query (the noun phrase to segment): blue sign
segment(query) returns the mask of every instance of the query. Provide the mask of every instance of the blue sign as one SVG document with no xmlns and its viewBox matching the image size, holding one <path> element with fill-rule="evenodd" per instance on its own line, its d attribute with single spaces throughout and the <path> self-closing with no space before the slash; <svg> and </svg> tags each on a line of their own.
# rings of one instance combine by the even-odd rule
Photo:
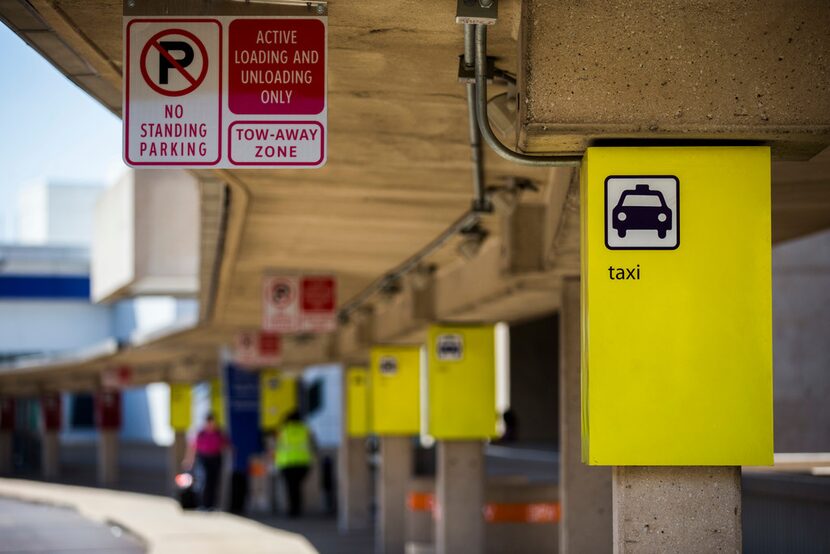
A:
<svg viewBox="0 0 830 554">
<path fill-rule="evenodd" d="M 225 367 L 225 382 L 226 406 L 228 417 L 228 432 L 234 449 L 233 464 L 233 471 L 247 471 L 250 457 L 262 451 L 259 428 L 259 377 L 258 372 L 245 369 L 232 363 L 228 363 Z"/>
</svg>

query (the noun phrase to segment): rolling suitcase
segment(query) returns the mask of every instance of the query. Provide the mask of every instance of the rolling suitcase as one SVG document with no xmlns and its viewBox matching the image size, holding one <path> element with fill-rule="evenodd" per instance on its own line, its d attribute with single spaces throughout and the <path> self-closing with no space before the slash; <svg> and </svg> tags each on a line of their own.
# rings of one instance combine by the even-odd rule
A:
<svg viewBox="0 0 830 554">
<path fill-rule="evenodd" d="M 175 476 L 175 481 L 178 501 L 183 510 L 195 510 L 198 506 L 198 500 L 194 485 L 193 475 L 187 471 L 179 474 Z"/>
</svg>

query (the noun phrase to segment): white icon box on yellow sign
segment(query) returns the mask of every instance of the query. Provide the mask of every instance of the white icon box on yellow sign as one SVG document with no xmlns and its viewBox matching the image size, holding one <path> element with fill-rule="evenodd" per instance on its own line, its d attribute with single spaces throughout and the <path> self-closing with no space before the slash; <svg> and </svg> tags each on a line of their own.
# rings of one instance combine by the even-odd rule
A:
<svg viewBox="0 0 830 554">
<path fill-rule="evenodd" d="M 605 179 L 606 245 L 609 249 L 674 249 L 679 246 L 680 212 L 680 201 L 679 181 L 676 176 L 610 176 Z"/>
</svg>

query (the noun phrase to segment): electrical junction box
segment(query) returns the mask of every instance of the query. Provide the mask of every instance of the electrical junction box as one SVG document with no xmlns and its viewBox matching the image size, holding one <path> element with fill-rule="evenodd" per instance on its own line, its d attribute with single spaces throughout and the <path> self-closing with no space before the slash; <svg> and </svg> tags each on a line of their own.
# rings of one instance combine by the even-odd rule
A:
<svg viewBox="0 0 830 554">
<path fill-rule="evenodd" d="M 581 193 L 582 261 L 582 429 L 583 461 L 591 465 L 767 465 L 773 463 L 770 154 L 768 147 L 589 147 L 582 165 Z"/>
<path fill-rule="evenodd" d="M 375 346 L 371 350 L 371 428 L 373 433 L 379 435 L 418 435 L 420 430 L 420 385 L 423 362 L 423 349 L 421 345 L 395 346 Z"/>
<path fill-rule="evenodd" d="M 370 414 L 370 403 L 369 370 L 364 367 L 350 367 L 345 371 L 346 393 L 346 436 L 357 438 L 364 437 L 369 434 Z"/>
<path fill-rule="evenodd" d="M 496 404 L 496 346 L 494 325 L 431 325 L 428 336 L 428 370 L 426 433 L 437 440 L 489 439 L 498 436 L 497 427 L 500 418 Z"/>
</svg>

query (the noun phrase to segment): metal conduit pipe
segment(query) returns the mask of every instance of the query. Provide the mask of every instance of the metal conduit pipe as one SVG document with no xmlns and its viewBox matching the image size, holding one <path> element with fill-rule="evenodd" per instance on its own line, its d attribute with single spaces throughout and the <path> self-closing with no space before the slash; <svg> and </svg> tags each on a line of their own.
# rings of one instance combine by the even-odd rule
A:
<svg viewBox="0 0 830 554">
<path fill-rule="evenodd" d="M 577 155 L 543 156 L 529 155 L 513 151 L 503 144 L 495 135 L 490 125 L 487 110 L 487 25 L 476 25 L 475 34 L 475 71 L 476 109 L 479 132 L 486 142 L 499 156 L 515 163 L 532 166 L 576 166 L 581 163 L 582 157 Z"/>
<path fill-rule="evenodd" d="M 546 166 L 579 165 L 581 156 L 558 156 L 552 157 L 530 156 L 514 152 L 502 144 L 495 136 L 491 128 L 487 117 L 486 56 L 486 26 L 482 25 L 464 24 L 464 65 L 475 68 L 475 82 L 466 83 L 469 121 L 469 135 L 473 168 L 473 176 L 475 196 L 472 209 L 464 214 L 437 237 L 416 253 L 398 266 L 374 281 L 356 296 L 341 307 L 339 314 L 341 321 L 346 321 L 351 314 L 376 294 L 417 267 L 424 259 L 439 249 L 455 235 L 472 227 L 480 221 L 479 213 L 492 211 L 492 205 L 487 195 L 484 180 L 483 155 L 481 137 L 501 156 L 511 161 L 527 165 Z M 498 76 L 506 80 L 512 80 L 513 76 L 497 70 Z"/>
<path fill-rule="evenodd" d="M 440 248 L 455 235 L 475 225 L 479 220 L 479 215 L 473 211 L 467 211 L 436 238 L 395 268 L 374 281 L 366 288 L 340 308 L 339 315 L 341 321 L 346 321 L 349 315 L 365 303 L 375 294 L 381 291 L 389 284 L 402 277 L 414 269 L 427 257 Z"/>
<path fill-rule="evenodd" d="M 475 24 L 464 24 L 464 62 L 467 67 L 472 68 L 475 60 Z"/>
<path fill-rule="evenodd" d="M 476 98 L 476 86 L 474 82 L 467 82 L 466 86 L 469 124 L 469 138 L 473 168 L 474 197 L 472 207 L 473 212 L 492 212 L 492 205 L 486 194 L 485 185 L 485 176 L 483 152 L 481 142 L 481 135 L 477 121 Z M 475 24 L 464 24 L 464 64 L 469 68 L 473 68 L 475 61 Z"/>
</svg>

